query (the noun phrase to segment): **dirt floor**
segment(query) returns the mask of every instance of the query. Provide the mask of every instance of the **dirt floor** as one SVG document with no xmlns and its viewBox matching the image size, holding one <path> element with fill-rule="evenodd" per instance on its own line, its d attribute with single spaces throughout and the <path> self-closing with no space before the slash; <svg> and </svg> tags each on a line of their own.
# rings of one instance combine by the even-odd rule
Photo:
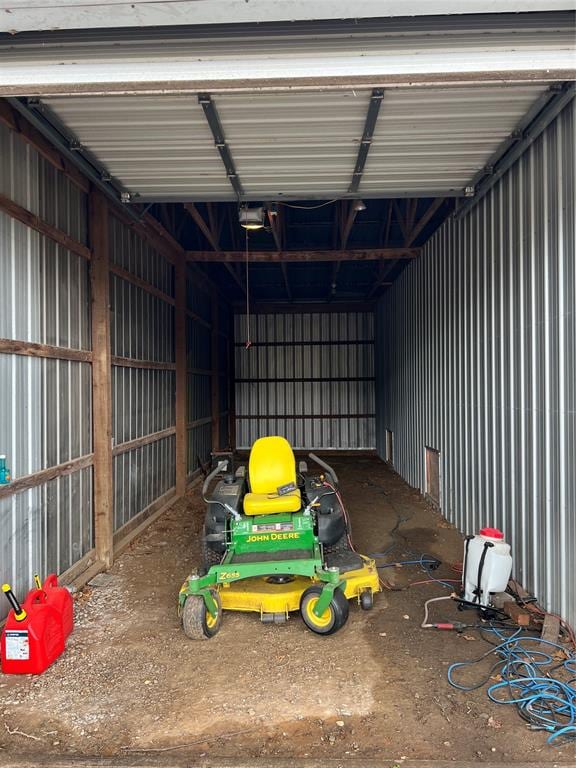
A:
<svg viewBox="0 0 576 768">
<path fill-rule="evenodd" d="M 98 756 L 185 754 L 190 761 L 204 756 L 239 757 L 286 756 L 341 759 L 338 764 L 381 758 L 384 768 L 414 757 L 461 761 L 574 765 L 575 751 L 547 747 L 543 733 L 530 731 L 511 708 L 491 704 L 483 689 L 464 694 L 448 686 L 445 673 L 450 662 L 477 656 L 489 646 L 473 632 L 458 634 L 420 629 L 424 599 L 449 592 L 432 583 L 397 589 L 428 578 L 417 566 L 384 569 L 380 573 L 397 588 L 377 595 L 373 611 L 364 612 L 352 604 L 348 623 L 338 634 L 325 638 L 310 633 L 296 614 L 286 625 L 262 625 L 257 615 L 226 613 L 220 634 L 209 642 L 191 642 L 183 635 L 176 613 L 177 594 L 182 581 L 199 563 L 198 539 L 204 509 L 196 489 L 143 534 L 116 563 L 106 586 L 83 589 L 76 597 L 76 627 L 65 654 L 40 678 L 0 677 L 0 764 L 10 762 L 22 750 L 46 759 L 75 754 Z M 389 558 L 406 559 L 412 551 L 429 553 L 444 562 L 436 574 L 457 579 L 449 564 L 461 560 L 462 538 L 435 510 L 376 458 L 334 460 L 352 519 L 355 546 L 365 553 L 380 552 L 397 543 Z M 452 607 L 439 604 L 435 618 L 463 618 Z M 165 749 L 186 744 L 182 750 Z"/>
</svg>

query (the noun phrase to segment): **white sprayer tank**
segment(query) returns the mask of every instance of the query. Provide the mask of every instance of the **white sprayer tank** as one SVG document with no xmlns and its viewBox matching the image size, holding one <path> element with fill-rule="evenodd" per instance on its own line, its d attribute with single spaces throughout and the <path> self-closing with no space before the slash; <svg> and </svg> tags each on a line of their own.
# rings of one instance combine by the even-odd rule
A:
<svg viewBox="0 0 576 768">
<path fill-rule="evenodd" d="M 512 558 L 510 554 L 510 545 L 506 543 L 502 532 L 495 528 L 482 528 L 479 533 L 466 541 L 464 552 L 464 568 L 463 577 L 464 599 L 470 602 L 485 606 L 490 604 L 492 594 L 505 591 L 511 574 L 512 566 Z"/>
</svg>

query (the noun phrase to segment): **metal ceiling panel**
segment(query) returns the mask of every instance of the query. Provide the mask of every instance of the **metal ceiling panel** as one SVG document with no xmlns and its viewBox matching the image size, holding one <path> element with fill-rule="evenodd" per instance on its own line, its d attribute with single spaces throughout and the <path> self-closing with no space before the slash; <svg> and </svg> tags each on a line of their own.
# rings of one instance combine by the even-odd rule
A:
<svg viewBox="0 0 576 768">
<path fill-rule="evenodd" d="M 202 24 L 229 24 L 232 18 L 236 23 L 405 16 L 420 15 L 520 12 L 567 9 L 572 8 L 572 3 L 565 0 L 475 0 L 447 0 L 432 3 L 428 0 L 356 0 L 353 4 L 346 0 L 289 0 L 198 0 L 101 0 L 97 3 L 92 0 L 48 0 L 41 3 L 37 0 L 2 0 L 0 10 L 7 12 L 0 15 L 0 31 L 14 33 L 26 30 L 42 30 L 92 28 L 131 27 Z"/>
<path fill-rule="evenodd" d="M 375 131 L 372 145 L 360 187 L 361 194 L 419 190 L 445 190 L 446 194 L 461 190 L 470 183 L 477 171 L 483 168 L 502 142 L 514 131 L 521 119 L 546 89 L 540 85 L 509 87 L 496 86 L 436 89 L 394 89 L 386 92 Z"/>
<path fill-rule="evenodd" d="M 376 87 L 498 81 L 567 80 L 574 76 L 574 14 L 567 12 L 386 19 L 242 26 L 141 29 L 39 33 L 5 36 L 0 41 L 0 95 L 15 96 L 97 93 L 152 93 L 242 91 L 263 89 Z"/>
<path fill-rule="evenodd" d="M 359 192 L 364 197 L 404 195 L 459 195 L 547 89 L 538 84 L 513 87 L 493 86 L 397 89 L 386 90 Z M 217 94 L 213 98 L 247 200 L 333 198 L 347 195 L 370 98 L 370 90 L 304 91 L 243 94 Z M 235 193 L 228 180 L 201 107 L 193 96 L 53 97 L 42 101 L 125 189 L 145 200 L 235 200 Z"/>
<path fill-rule="evenodd" d="M 214 98 L 243 187 L 247 195 L 277 198 L 287 196 L 305 198 L 311 193 L 333 197 L 346 193 L 350 182 L 370 96 L 370 91 L 349 91 L 218 95 Z"/>
<path fill-rule="evenodd" d="M 214 197 L 235 198 L 201 107 L 193 96 L 135 96 L 127 98 L 112 96 L 103 97 L 50 98 L 43 101 L 56 115 L 95 156 L 114 178 L 118 179 L 126 190 L 160 199 L 167 195 L 210 199 Z"/>
</svg>

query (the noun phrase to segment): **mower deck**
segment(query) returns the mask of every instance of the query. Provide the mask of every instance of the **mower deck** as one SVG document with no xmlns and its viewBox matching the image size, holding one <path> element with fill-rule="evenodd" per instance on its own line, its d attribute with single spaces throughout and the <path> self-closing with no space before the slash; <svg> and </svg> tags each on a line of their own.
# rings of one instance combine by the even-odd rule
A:
<svg viewBox="0 0 576 768">
<path fill-rule="evenodd" d="M 223 610 L 254 611 L 259 613 L 264 620 L 266 614 L 283 615 L 299 610 L 302 594 L 314 581 L 304 576 L 294 576 L 292 580 L 282 583 L 272 580 L 270 576 L 248 578 L 240 581 L 222 584 L 219 590 Z M 346 573 L 342 589 L 347 599 L 360 599 L 360 595 L 367 590 L 374 592 L 379 591 L 378 574 L 373 560 L 363 558 L 364 564 L 362 568 Z"/>
</svg>

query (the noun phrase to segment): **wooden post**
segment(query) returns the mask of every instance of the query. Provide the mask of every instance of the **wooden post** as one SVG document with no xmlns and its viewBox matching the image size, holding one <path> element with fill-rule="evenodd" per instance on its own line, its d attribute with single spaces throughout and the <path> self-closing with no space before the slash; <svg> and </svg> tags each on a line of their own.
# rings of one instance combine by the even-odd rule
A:
<svg viewBox="0 0 576 768">
<path fill-rule="evenodd" d="M 176 443 L 176 493 L 178 497 L 184 495 L 186 489 L 187 469 L 187 369 L 186 338 L 186 264 L 183 256 L 178 256 L 175 265 L 175 351 L 176 373 L 175 393 Z"/>
<path fill-rule="evenodd" d="M 212 362 L 211 367 L 212 372 L 211 379 L 211 406 L 212 428 L 212 451 L 219 451 L 220 443 L 220 409 L 219 392 L 220 388 L 219 375 L 219 308 L 218 297 L 214 291 L 211 293 L 211 316 L 212 320 L 211 335 L 211 358 Z"/>
<path fill-rule="evenodd" d="M 108 204 L 106 199 L 97 189 L 92 189 L 89 198 L 89 227 L 92 256 L 90 264 L 90 273 L 92 308 L 91 321 L 93 360 L 92 365 L 92 390 L 94 458 L 93 462 L 95 547 L 97 556 L 108 569 L 113 563 L 113 516 L 112 421 L 109 276 L 109 251 Z"/>
</svg>

